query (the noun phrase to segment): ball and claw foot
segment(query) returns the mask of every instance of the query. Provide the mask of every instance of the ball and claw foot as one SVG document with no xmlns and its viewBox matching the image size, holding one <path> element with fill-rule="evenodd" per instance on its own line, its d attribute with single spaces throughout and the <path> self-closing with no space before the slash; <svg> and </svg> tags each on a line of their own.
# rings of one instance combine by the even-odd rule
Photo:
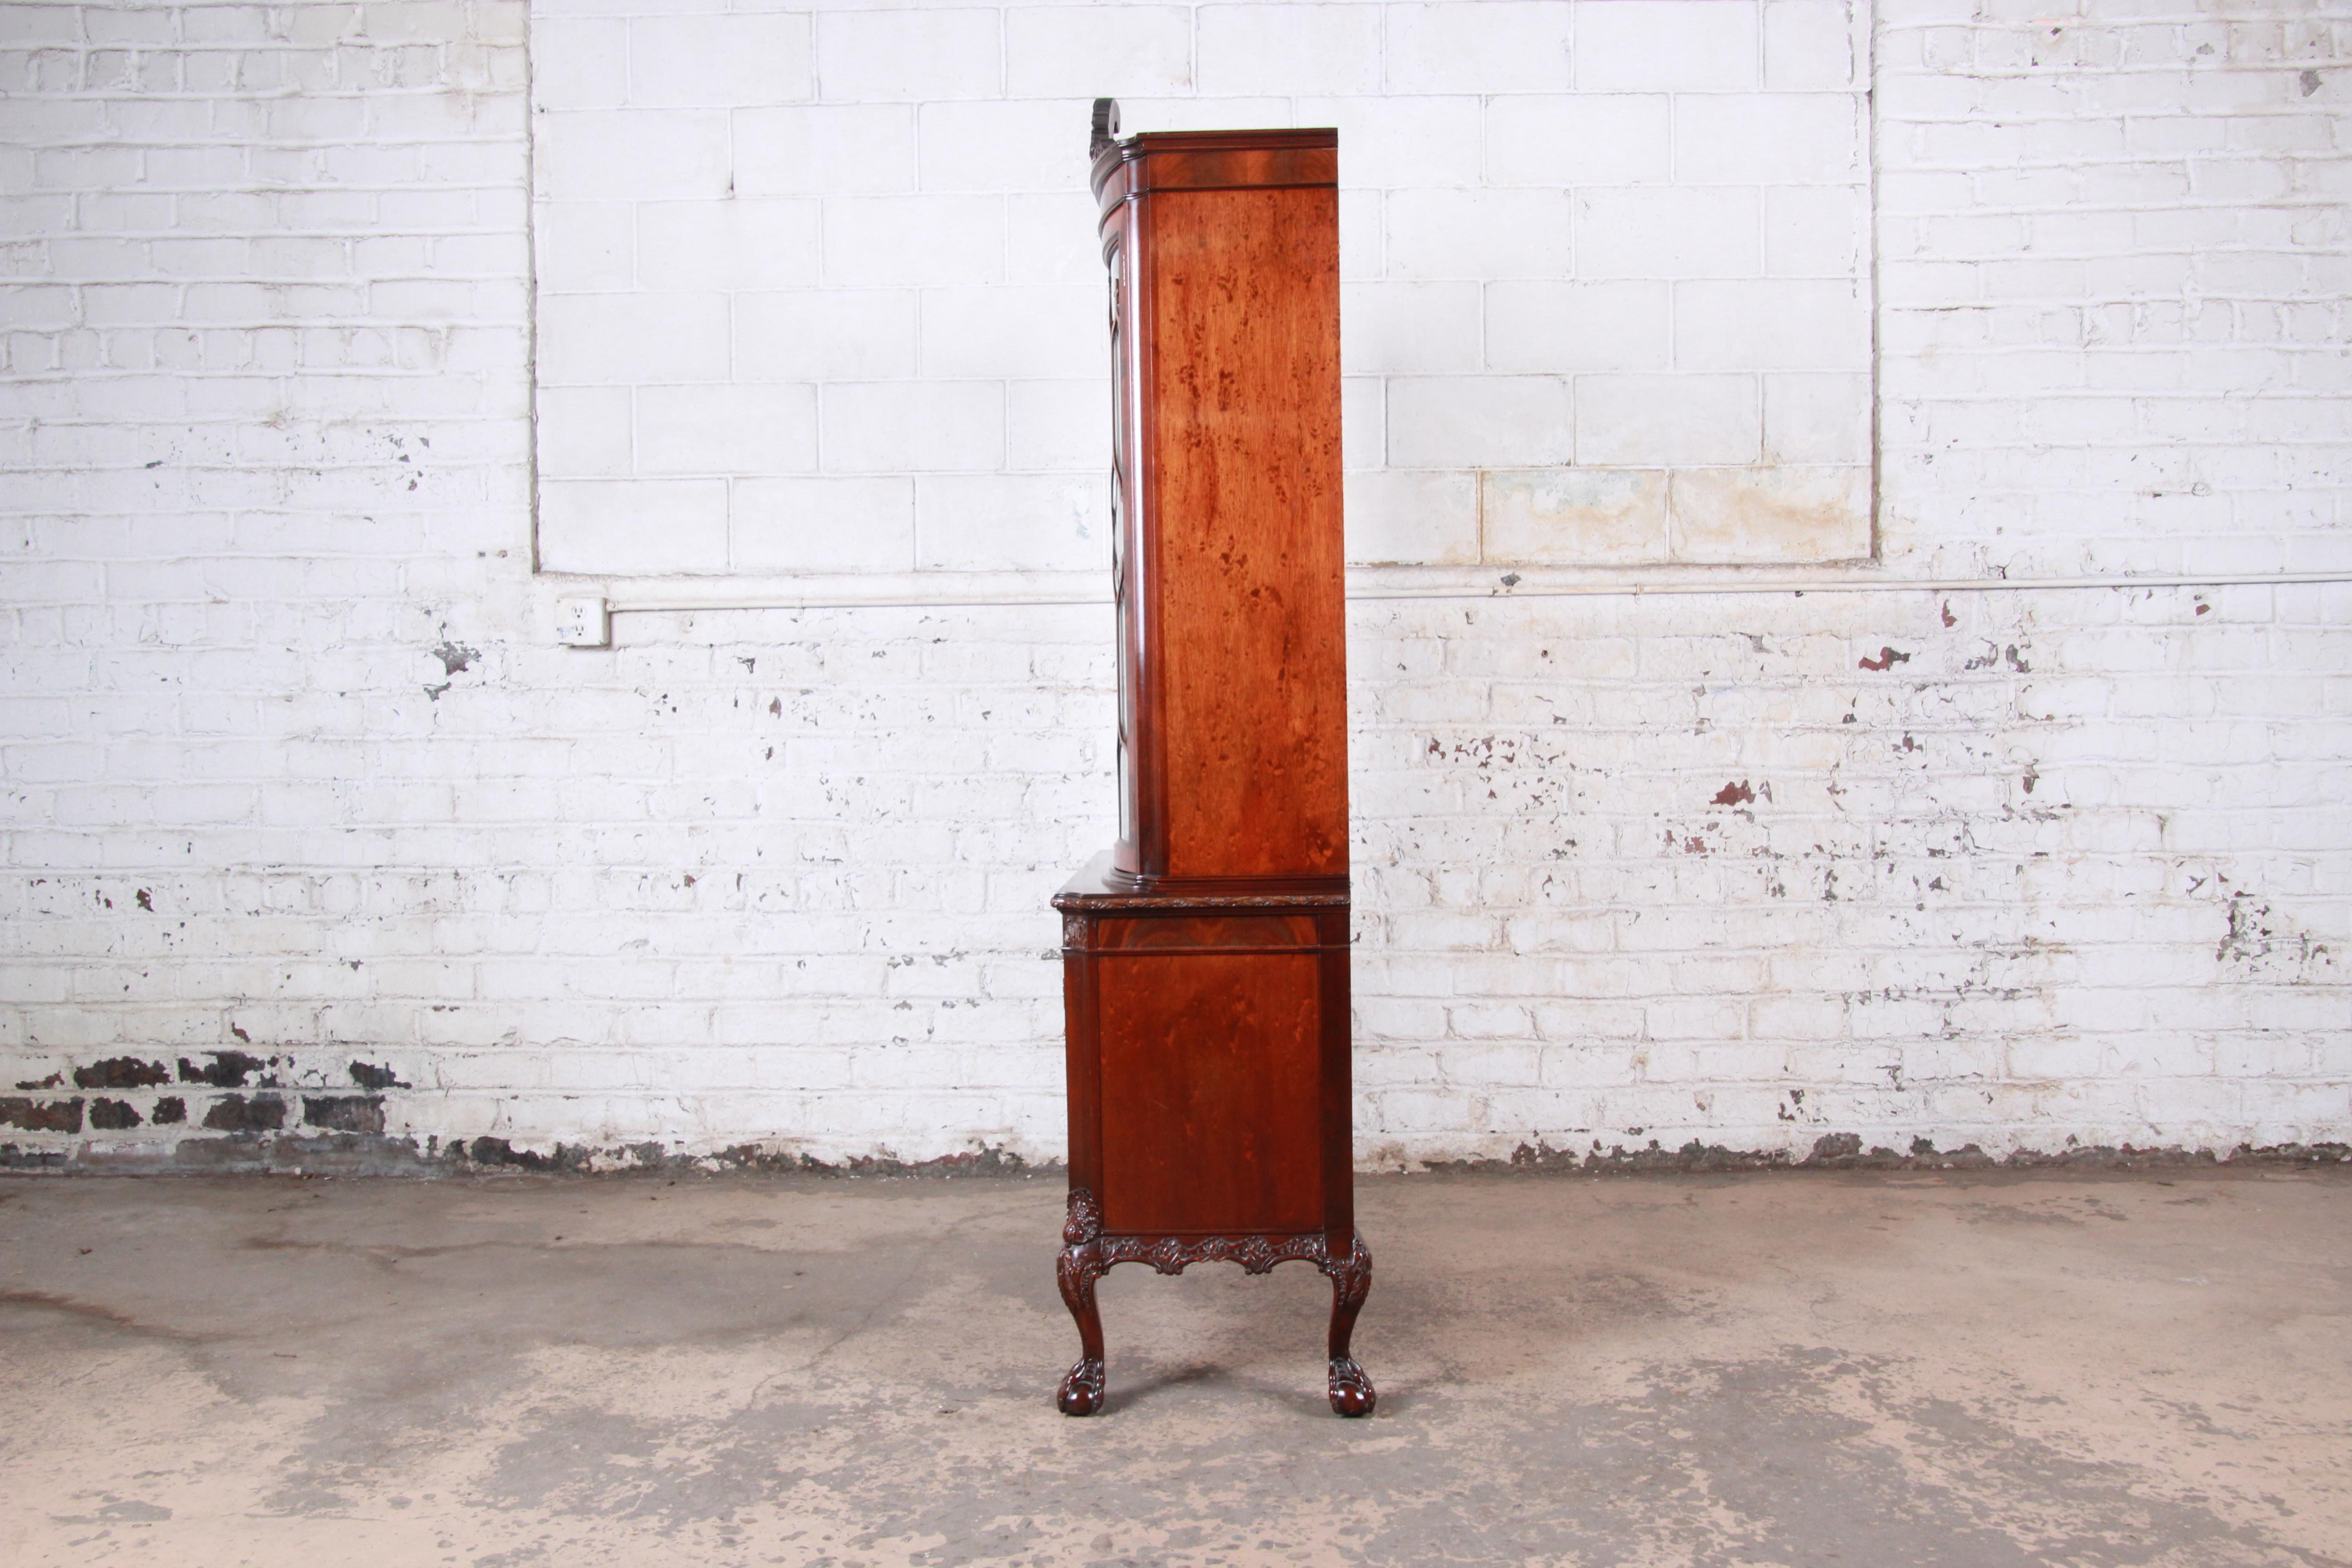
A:
<svg viewBox="0 0 2352 1568">
<path fill-rule="evenodd" d="M 1372 1415 L 1378 1398 L 1372 1383 L 1359 1363 L 1350 1357 L 1341 1356 L 1330 1360 L 1328 1386 L 1329 1402 L 1335 1413 L 1342 1417 L 1364 1417 Z"/>
<path fill-rule="evenodd" d="M 1057 1405 L 1062 1414 L 1070 1416 L 1087 1416 L 1098 1412 L 1103 1403 L 1105 1378 L 1104 1363 L 1098 1359 L 1081 1359 L 1073 1365 L 1062 1382 L 1057 1397 Z M 1335 1380 L 1333 1398 L 1336 1405 L 1339 1396 Z"/>
</svg>

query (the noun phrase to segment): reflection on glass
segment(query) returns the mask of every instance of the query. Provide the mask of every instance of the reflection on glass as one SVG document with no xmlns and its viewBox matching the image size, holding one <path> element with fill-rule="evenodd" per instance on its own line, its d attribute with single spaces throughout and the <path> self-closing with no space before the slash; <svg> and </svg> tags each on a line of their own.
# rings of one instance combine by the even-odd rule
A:
<svg viewBox="0 0 2352 1568">
<path fill-rule="evenodd" d="M 1129 546 L 1124 506 L 1126 377 L 1122 327 L 1124 248 L 1115 247 L 1108 258 L 1109 329 L 1113 363 L 1113 467 L 1111 478 L 1111 530 L 1117 640 L 1118 691 L 1116 757 L 1120 841 L 1132 845 L 1135 836 L 1136 800 L 1130 743 L 1133 705 L 1129 639 L 1130 616 L 1127 576 Z"/>
</svg>

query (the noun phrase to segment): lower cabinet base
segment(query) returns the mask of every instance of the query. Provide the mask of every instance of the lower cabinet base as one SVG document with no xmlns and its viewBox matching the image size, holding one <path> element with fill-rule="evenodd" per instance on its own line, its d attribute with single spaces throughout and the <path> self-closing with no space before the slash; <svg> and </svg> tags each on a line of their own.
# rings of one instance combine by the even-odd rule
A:
<svg viewBox="0 0 2352 1568">
<path fill-rule="evenodd" d="M 1232 1260 L 1252 1274 L 1267 1273 L 1278 1263 L 1295 1260 L 1312 1263 L 1331 1280 L 1334 1293 L 1328 1336 L 1329 1403 L 1337 1415 L 1352 1417 L 1370 1415 L 1377 1397 L 1370 1378 L 1350 1354 L 1351 1331 L 1370 1289 L 1372 1261 L 1360 1233 L 1351 1232 L 1343 1253 L 1328 1234 L 1201 1236 L 1106 1234 L 1101 1211 L 1090 1191 L 1073 1187 L 1056 1269 L 1058 1287 L 1080 1332 L 1081 1354 L 1059 1384 L 1057 1405 L 1065 1415 L 1085 1417 L 1100 1410 L 1105 1395 L 1104 1341 L 1096 1297 L 1096 1281 L 1118 1263 L 1147 1263 L 1161 1274 L 1177 1275 L 1192 1263 Z"/>
<path fill-rule="evenodd" d="M 1053 900 L 1062 918 L 1069 1125 L 1069 1206 L 1057 1268 L 1060 1289 L 1080 1330 L 1083 1355 L 1060 1386 L 1059 1408 L 1074 1416 L 1096 1413 L 1104 1399 L 1103 1346 L 1095 1284 L 1114 1265 L 1136 1261 L 1173 1276 L 1193 1262 L 1231 1261 L 1255 1274 L 1289 1260 L 1310 1263 L 1333 1281 L 1329 1387 L 1333 1408 L 1347 1416 L 1370 1413 L 1374 1390 L 1349 1353 L 1349 1338 L 1369 1287 L 1370 1260 L 1356 1230 L 1352 1197 L 1349 892 L 1344 881 L 1226 880 L 1213 886 L 1144 887 L 1115 871 L 1106 855 L 1076 876 Z"/>
</svg>

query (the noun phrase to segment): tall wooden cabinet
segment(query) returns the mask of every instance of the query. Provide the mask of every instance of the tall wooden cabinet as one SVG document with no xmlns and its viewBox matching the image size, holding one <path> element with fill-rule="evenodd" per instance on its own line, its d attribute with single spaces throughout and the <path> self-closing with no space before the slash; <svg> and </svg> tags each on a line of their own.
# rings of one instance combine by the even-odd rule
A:
<svg viewBox="0 0 2352 1568">
<path fill-rule="evenodd" d="M 1230 1259 L 1256 1273 L 1292 1259 L 1312 1262 L 1333 1281 L 1328 1391 L 1335 1411 L 1368 1415 L 1375 1392 L 1349 1349 L 1371 1265 L 1353 1223 L 1336 132 L 1303 130 L 1117 135 L 1117 105 L 1097 102 L 1094 149 L 1114 373 L 1114 573 L 1117 605 L 1118 839 L 1053 900 L 1063 915 L 1071 1187 L 1057 1279 L 1081 1333 L 1082 1355 L 1060 1384 L 1059 1408 L 1078 1416 L 1101 1407 L 1105 1373 L 1095 1281 L 1116 1263 L 1144 1262 L 1172 1275 L 1192 1262 Z"/>
</svg>

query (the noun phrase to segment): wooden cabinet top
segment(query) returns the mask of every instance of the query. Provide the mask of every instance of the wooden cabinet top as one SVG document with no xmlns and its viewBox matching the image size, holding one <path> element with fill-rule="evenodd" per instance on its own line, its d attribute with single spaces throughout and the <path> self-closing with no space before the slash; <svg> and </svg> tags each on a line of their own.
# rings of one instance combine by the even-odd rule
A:
<svg viewBox="0 0 2352 1568">
<path fill-rule="evenodd" d="M 1249 131 L 1145 132 L 1110 142 L 1095 157 L 1091 184 L 1106 216 L 1130 196 L 1155 190 L 1217 190 L 1337 186 L 1337 132 L 1333 128 Z"/>
</svg>

